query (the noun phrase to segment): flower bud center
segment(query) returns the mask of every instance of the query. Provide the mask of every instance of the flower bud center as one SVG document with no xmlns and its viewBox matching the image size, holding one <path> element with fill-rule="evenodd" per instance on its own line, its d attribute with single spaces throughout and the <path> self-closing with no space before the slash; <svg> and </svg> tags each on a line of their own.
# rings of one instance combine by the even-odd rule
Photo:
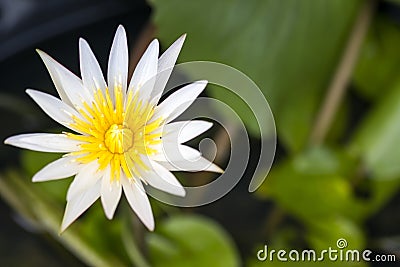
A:
<svg viewBox="0 0 400 267">
<path fill-rule="evenodd" d="M 132 147 L 133 143 L 133 137 L 134 137 L 133 133 L 130 129 L 123 126 L 123 125 L 118 124 L 114 124 L 109 127 L 105 134 L 105 141 L 104 141 L 106 146 L 110 152 L 115 154 L 116 153 L 121 154 L 127 151 Z"/>
</svg>

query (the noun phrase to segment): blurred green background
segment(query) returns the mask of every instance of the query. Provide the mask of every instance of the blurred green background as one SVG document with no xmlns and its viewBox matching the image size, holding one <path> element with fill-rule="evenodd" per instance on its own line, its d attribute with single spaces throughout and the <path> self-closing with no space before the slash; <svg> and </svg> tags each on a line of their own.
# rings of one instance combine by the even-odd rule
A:
<svg viewBox="0 0 400 267">
<path fill-rule="evenodd" d="M 199 208 L 176 208 L 152 200 L 156 221 L 156 232 L 146 231 L 122 201 L 112 222 L 106 219 L 98 202 L 62 235 L 58 234 L 64 207 L 66 191 L 71 179 L 37 184 L 30 182 L 32 175 L 47 163 L 60 156 L 19 150 L 1 144 L 0 187 L 1 201 L 0 258 L 4 266 L 269 266 L 398 266 L 400 256 L 400 1 L 314 0 L 270 0 L 248 1 L 232 0 L 212 1 L 156 0 L 146 1 L 71 0 L 41 1 L 33 0 L 15 1 L 1 0 L 0 5 L 0 72 L 3 81 L 0 93 L 1 126 L 0 133 L 1 140 L 15 133 L 57 131 L 63 130 L 42 113 L 23 92 L 30 87 L 56 94 L 44 66 L 33 49 L 41 48 L 75 73 L 79 73 L 77 44 L 79 36 L 89 40 L 104 72 L 113 35 L 118 24 L 125 25 L 132 54 L 131 70 L 151 38 L 158 37 L 163 50 L 184 32 L 188 35 L 178 61 L 206 60 L 224 63 L 244 72 L 259 86 L 269 103 L 275 118 L 278 142 L 274 165 L 261 187 L 254 193 L 248 193 L 247 188 L 257 163 L 260 140 L 255 123 L 237 99 L 224 97 L 211 88 L 206 90 L 207 96 L 218 98 L 230 105 L 242 118 L 248 129 L 252 151 L 248 168 L 239 184 L 226 197 Z M 300 262 L 258 261 L 256 253 L 266 245 L 271 249 L 314 249 L 318 251 L 336 246 L 338 238 L 346 238 L 349 249 L 370 249 L 374 254 L 395 254 L 398 262 Z M 230 146 L 218 129 L 211 132 L 221 153 L 217 163 L 223 167 L 227 164 L 225 155 Z M 205 183 L 215 177 L 205 173 L 177 173 L 183 184 Z M 239 145 L 240 140 L 233 140 L 231 145 Z"/>
</svg>

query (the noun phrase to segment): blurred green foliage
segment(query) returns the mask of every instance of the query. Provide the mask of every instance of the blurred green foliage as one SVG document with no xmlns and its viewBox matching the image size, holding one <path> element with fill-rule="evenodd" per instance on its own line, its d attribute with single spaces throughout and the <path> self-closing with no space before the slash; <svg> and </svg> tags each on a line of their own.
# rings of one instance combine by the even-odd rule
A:
<svg viewBox="0 0 400 267">
<path fill-rule="evenodd" d="M 221 62 L 242 71 L 255 81 L 266 97 L 273 111 L 280 140 L 289 150 L 298 151 L 306 145 L 311 127 L 325 89 L 330 82 L 332 73 L 338 60 L 357 11 L 360 1 L 310 1 L 284 0 L 236 1 L 232 0 L 216 1 L 182 1 L 178 0 L 166 1 L 152 0 L 155 6 L 154 20 L 157 25 L 159 38 L 165 43 L 172 43 L 176 37 L 186 32 L 188 37 L 180 57 L 180 61 L 207 60 Z M 238 109 L 242 106 L 233 98 L 226 99 L 226 91 L 212 90 L 213 95 L 227 103 L 238 112 L 244 122 L 253 130 L 255 122 L 245 109 Z M 242 94 L 246 93 L 245 87 Z"/>
<path fill-rule="evenodd" d="M 121 203 L 122 215 L 118 216 L 112 221 L 107 221 L 99 201 L 63 233 L 59 233 L 60 225 L 64 209 L 66 192 L 71 179 L 32 184 L 26 177 L 31 177 L 48 163 L 60 157 L 60 154 L 36 152 L 23 150 L 21 160 L 24 172 L 18 172 L 12 169 L 0 177 L 0 193 L 31 226 L 41 231 L 49 233 L 84 262 L 92 266 L 127 266 L 133 264 L 140 266 L 149 266 L 141 259 L 134 258 L 140 256 L 135 238 L 137 234 L 133 228 L 130 217 L 135 216 L 130 210 L 126 203 Z M 173 217 L 159 223 L 155 232 L 146 234 L 146 242 L 149 246 L 151 266 L 187 266 L 189 262 L 194 261 L 190 266 L 203 266 L 207 265 L 218 266 L 239 266 L 239 260 L 235 245 L 224 229 L 210 219 L 197 216 L 181 216 Z"/>
<path fill-rule="evenodd" d="M 256 192 L 261 196 L 267 196 L 272 198 L 301 220 L 308 223 L 313 223 L 317 217 L 320 220 L 330 220 L 346 213 L 348 207 L 352 200 L 351 189 L 348 179 L 350 173 L 352 172 L 350 164 L 346 157 L 335 153 L 326 149 L 319 148 L 315 148 L 297 156 L 291 160 L 275 165 L 268 178 L 268 183 L 264 183 L 263 186 Z"/>
<path fill-rule="evenodd" d="M 363 249 L 374 243 L 365 229 L 368 220 L 382 210 L 399 191 L 400 183 L 400 81 L 400 29 L 399 24 L 384 14 L 375 15 L 360 51 L 358 61 L 348 88 L 356 100 L 346 97 L 343 101 L 328 135 L 335 137 L 318 147 L 308 144 L 310 133 L 339 60 L 362 1 L 284 0 L 249 1 L 229 0 L 217 1 L 151 0 L 153 7 L 153 19 L 163 44 L 169 44 L 185 31 L 188 36 L 180 58 L 181 62 L 193 60 L 210 60 L 225 63 L 242 71 L 256 82 L 269 102 L 276 120 L 279 144 L 283 148 L 267 179 L 256 193 L 259 201 L 274 202 L 273 212 L 268 207 L 258 212 L 272 215 L 267 221 L 268 233 L 260 232 L 261 237 L 271 249 L 300 249 L 311 248 L 319 250 L 335 247 L 338 238 L 346 238 L 350 249 Z M 62 235 L 58 235 L 59 228 L 65 203 L 65 195 L 71 179 L 37 184 L 32 184 L 28 178 L 47 163 L 61 155 L 23 151 L 21 161 L 22 171 L 6 170 L 0 178 L 0 194 L 33 226 L 50 234 L 90 266 L 123 266 L 134 264 L 142 266 L 239 266 L 243 262 L 252 267 L 289 265 L 287 262 L 261 262 L 256 259 L 256 252 L 264 246 L 257 241 L 252 249 L 254 253 L 241 258 L 233 240 L 225 229 L 209 218 L 163 210 L 162 205 L 155 204 L 156 228 L 154 233 L 143 232 L 125 212 L 126 203 L 122 203 L 112 223 L 106 220 L 100 205 L 95 205 Z M 226 102 L 237 111 L 252 133 L 256 133 L 256 124 L 248 109 L 238 100 L 216 90 L 208 90 L 211 95 Z M 302 262 L 289 263 L 293 266 L 367 266 L 363 263 L 326 262 Z M 360 100 L 368 103 L 368 108 L 353 111 L 353 103 Z M 283 214 L 274 225 L 268 223 L 275 220 L 274 214 Z M 288 218 L 289 223 L 281 223 Z"/>
<path fill-rule="evenodd" d="M 243 71 L 256 82 L 268 100 L 275 117 L 279 141 L 289 154 L 274 165 L 267 179 L 257 193 L 259 197 L 271 200 L 303 226 L 295 231 L 297 239 L 305 240 L 307 246 L 318 250 L 333 246 L 338 238 L 345 238 L 353 248 L 362 249 L 367 245 L 368 239 L 364 230 L 365 221 L 382 208 L 398 192 L 400 148 L 398 142 L 400 119 L 400 81 L 397 77 L 400 67 L 398 48 L 400 44 L 399 26 L 388 18 L 380 15 L 374 18 L 360 52 L 353 78 L 354 90 L 358 97 L 372 102 L 372 108 L 366 112 L 356 114 L 358 127 L 354 127 L 354 119 L 349 119 L 353 99 L 344 99 L 328 135 L 329 143 L 318 147 L 307 146 L 313 124 L 329 85 L 353 24 L 361 7 L 361 1 L 218 1 L 186 2 L 177 0 L 171 1 L 152 0 L 155 6 L 154 20 L 158 28 L 158 35 L 163 42 L 170 43 L 183 31 L 189 34 L 181 57 L 181 61 L 200 60 L 212 60 L 228 64 Z M 254 122 L 237 100 L 227 98 L 225 92 L 214 90 L 211 94 L 234 107 L 252 132 Z M 283 240 L 279 227 L 268 242 L 273 246 L 278 239 L 279 247 L 292 248 L 293 239 Z M 287 263 L 270 262 L 266 264 L 250 260 L 250 266 L 280 266 Z M 314 265 L 328 266 L 326 262 Z M 349 140 L 344 146 L 341 140 Z M 358 191 L 366 191 L 367 197 Z M 353 266 L 364 266 L 363 262 Z M 299 262 L 294 266 L 302 266 Z"/>
<path fill-rule="evenodd" d="M 376 100 L 383 96 L 382 89 L 386 90 L 392 87 L 398 79 L 398 71 L 400 67 L 400 55 L 398 52 L 398 45 L 400 42 L 400 29 L 393 21 L 383 16 L 377 16 L 374 21 L 364 42 L 363 48 L 361 50 L 358 64 L 354 72 L 354 80 L 355 88 L 360 95 L 372 100 Z"/>
</svg>

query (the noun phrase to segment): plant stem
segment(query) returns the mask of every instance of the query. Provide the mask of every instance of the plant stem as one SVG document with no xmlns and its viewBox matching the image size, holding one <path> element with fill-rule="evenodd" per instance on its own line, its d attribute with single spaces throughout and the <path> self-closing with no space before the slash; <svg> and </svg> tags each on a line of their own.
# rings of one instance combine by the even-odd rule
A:
<svg viewBox="0 0 400 267">
<path fill-rule="evenodd" d="M 48 232 L 53 238 L 57 240 L 65 247 L 75 254 L 80 260 L 88 265 L 101 267 L 112 266 L 126 266 L 119 258 L 109 254 L 107 255 L 98 251 L 80 235 L 79 231 L 75 231 L 70 229 L 60 235 L 60 219 L 62 215 L 62 209 L 58 209 L 51 201 L 40 194 L 29 182 L 29 180 L 23 178 L 24 174 L 11 170 L 3 174 L 0 174 L 0 195 L 17 211 L 23 216 L 33 222 L 36 222 L 37 226 Z"/>
<path fill-rule="evenodd" d="M 122 236 L 122 240 L 126 249 L 128 256 L 132 262 L 136 267 L 150 267 L 150 265 L 147 261 L 142 252 L 139 245 L 136 243 L 143 238 L 135 238 L 137 234 L 142 235 L 143 233 L 139 231 L 132 232 L 132 228 L 138 228 L 134 226 L 135 222 L 131 222 L 130 214 L 128 214 L 128 210 L 126 206 L 124 206 L 124 210 L 123 227 L 124 227 Z"/>
<path fill-rule="evenodd" d="M 316 145 L 321 144 L 324 140 L 333 121 L 335 115 L 345 92 L 348 87 L 348 84 L 356 62 L 360 48 L 364 39 L 371 21 L 375 5 L 375 0 L 369 0 L 364 2 L 362 7 L 351 31 L 348 41 L 341 59 L 339 63 L 330 85 L 321 109 L 317 117 L 315 125 L 310 137 L 310 143 Z"/>
<path fill-rule="evenodd" d="M 150 267 L 150 265 L 147 261 L 143 256 L 139 249 L 139 248 L 132 238 L 130 238 L 126 235 L 123 235 L 122 238 L 125 245 L 127 249 L 127 252 L 129 257 L 136 267 Z"/>
</svg>

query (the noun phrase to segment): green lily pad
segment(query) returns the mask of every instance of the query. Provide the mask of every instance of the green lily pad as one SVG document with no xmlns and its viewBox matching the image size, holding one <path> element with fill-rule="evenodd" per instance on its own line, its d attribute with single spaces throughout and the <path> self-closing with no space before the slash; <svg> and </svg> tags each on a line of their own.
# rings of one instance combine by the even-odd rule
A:
<svg viewBox="0 0 400 267">
<path fill-rule="evenodd" d="M 152 261 L 152 266 L 161 266 L 165 267 L 172 266 L 176 267 L 185 266 L 201 267 L 205 266 L 222 267 L 229 266 L 233 267 L 240 266 L 239 258 L 235 247 L 232 240 L 222 227 L 211 220 L 200 216 L 189 215 L 187 216 L 174 216 L 159 224 L 158 225 L 155 233 L 149 233 L 148 237 L 150 257 Z"/>
</svg>

